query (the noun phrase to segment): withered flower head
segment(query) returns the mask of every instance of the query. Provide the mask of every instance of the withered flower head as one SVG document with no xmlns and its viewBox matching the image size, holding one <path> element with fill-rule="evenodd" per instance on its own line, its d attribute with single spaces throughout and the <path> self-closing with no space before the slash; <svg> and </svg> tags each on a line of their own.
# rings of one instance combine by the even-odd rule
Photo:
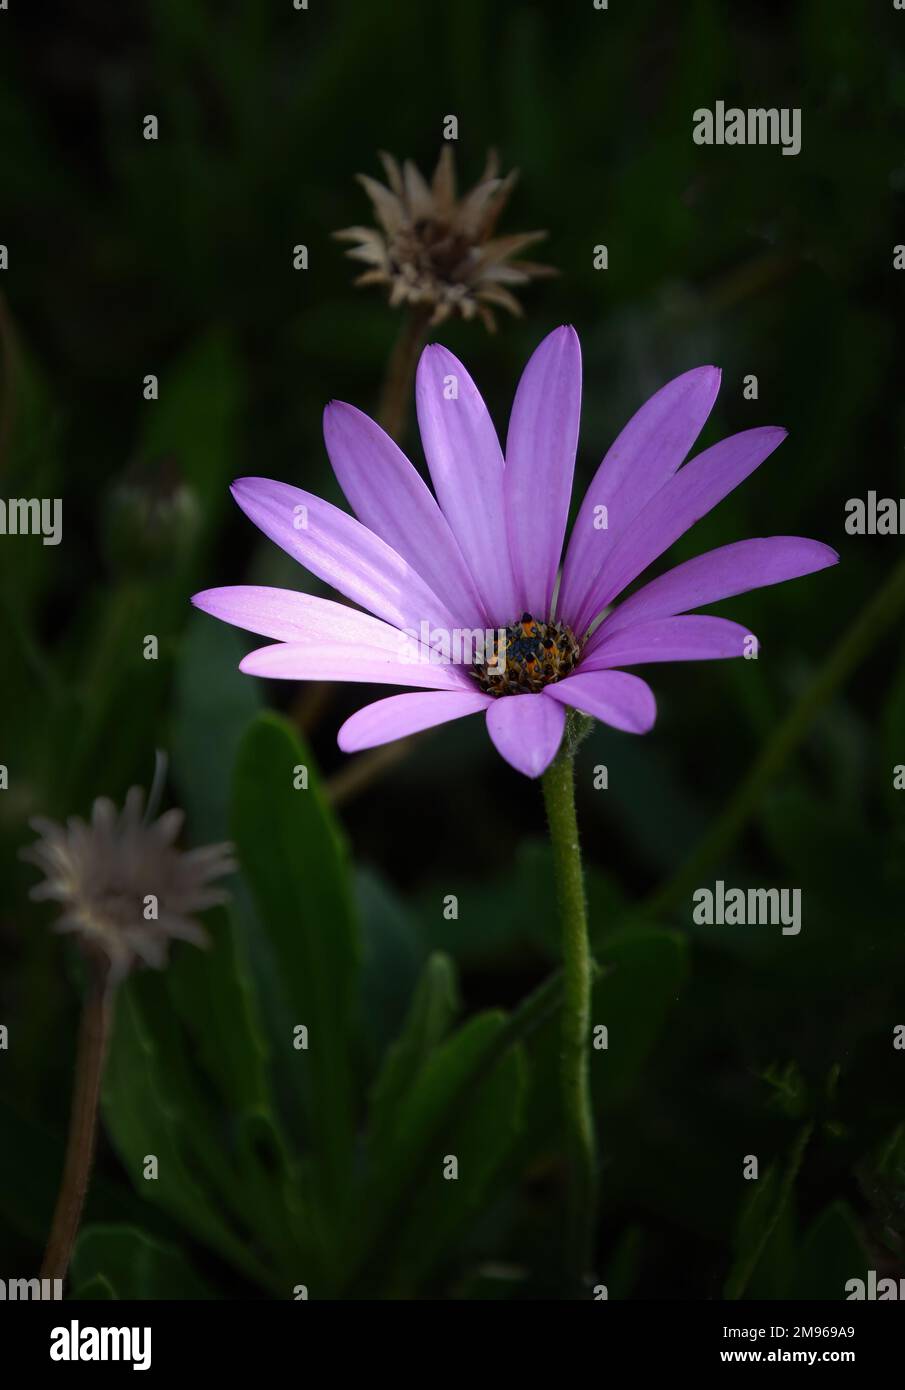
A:
<svg viewBox="0 0 905 1390">
<path fill-rule="evenodd" d="M 209 936 L 190 915 L 227 900 L 227 893 L 210 886 L 211 881 L 234 870 L 230 845 L 218 844 L 183 852 L 173 844 L 185 819 L 182 810 L 170 809 L 154 821 L 144 813 L 143 789 L 134 786 L 128 793 L 121 813 L 106 796 L 94 801 L 90 824 L 75 816 L 64 826 L 39 816 L 30 822 L 40 838 L 20 854 L 43 871 L 44 881 L 31 890 L 32 899 L 57 901 L 65 909 L 54 925 L 56 931 L 77 933 L 88 950 L 107 956 L 114 979 L 122 978 L 138 960 L 158 970 L 165 965 L 170 938 L 179 938 L 204 947 Z"/>
<path fill-rule="evenodd" d="M 432 326 L 457 313 L 467 320 L 479 314 L 489 331 L 497 327 L 492 306 L 502 307 L 519 316 L 522 308 L 509 287 L 525 286 L 532 278 L 557 274 L 554 268 L 512 257 L 547 236 L 543 230 L 495 238 L 494 228 L 516 182 L 517 170 L 500 178 L 496 154 L 491 150 L 481 180 L 461 198 L 457 198 L 453 149 L 448 143 L 442 151 L 429 185 L 410 159 L 400 166 L 393 156 L 380 152 L 389 186 L 366 175 L 358 176 L 372 203 L 379 227 L 354 226 L 334 233 L 335 238 L 355 243 L 346 254 L 370 267 L 354 281 L 358 285 L 388 285 L 390 306 L 420 306 L 429 311 Z"/>
</svg>

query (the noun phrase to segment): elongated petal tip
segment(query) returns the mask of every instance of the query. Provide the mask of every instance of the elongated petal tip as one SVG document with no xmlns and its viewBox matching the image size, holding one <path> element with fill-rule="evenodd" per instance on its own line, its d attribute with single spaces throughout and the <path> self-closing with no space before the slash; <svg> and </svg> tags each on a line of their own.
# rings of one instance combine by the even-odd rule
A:
<svg viewBox="0 0 905 1390">
<path fill-rule="evenodd" d="M 668 382 L 662 390 L 676 391 L 680 385 L 699 394 L 703 393 L 703 397 L 709 402 L 708 410 L 715 400 L 720 388 L 722 376 L 722 368 L 712 364 L 703 364 L 697 367 L 689 369 Z"/>
<path fill-rule="evenodd" d="M 438 342 L 432 342 L 425 345 L 420 355 L 416 375 L 416 387 L 419 375 L 423 378 L 424 372 L 431 366 L 432 362 L 438 362 L 443 361 L 459 365 L 458 360 L 444 345 Z"/>
<path fill-rule="evenodd" d="M 214 588 L 198 592 L 190 597 L 190 603 L 195 607 L 202 611 L 209 612 L 212 600 L 212 596 L 223 591 Z"/>
<path fill-rule="evenodd" d="M 257 489 L 258 485 L 267 480 L 249 476 L 236 478 L 230 485 L 230 492 L 239 505 L 242 506 L 242 499 L 251 497 Z"/>
<path fill-rule="evenodd" d="M 350 403 L 337 399 L 332 399 L 324 406 L 323 417 L 325 425 L 328 420 L 344 415 L 360 416 L 365 413 Z"/>
<path fill-rule="evenodd" d="M 350 403 L 335 399 L 328 402 L 324 408 L 322 418 L 322 429 L 325 443 L 329 453 L 331 446 L 345 426 L 353 426 L 359 422 L 364 422 L 365 427 L 369 426 L 373 427 L 375 423 L 364 413 Z"/>
<path fill-rule="evenodd" d="M 551 330 L 538 344 L 529 360 L 529 364 L 535 360 L 542 361 L 549 356 L 551 349 L 573 354 L 573 367 L 580 375 L 581 369 L 581 349 L 579 337 L 573 325 L 569 324 L 562 324 Z"/>
<path fill-rule="evenodd" d="M 244 674 L 259 674 L 257 662 L 253 658 L 257 657 L 261 649 L 256 649 L 255 651 L 247 654 L 243 657 L 239 663 L 238 670 Z"/>
<path fill-rule="evenodd" d="M 552 339 L 574 340 L 575 344 L 580 348 L 580 341 L 576 330 L 572 324 L 562 324 L 552 331 L 548 336 Z"/>
<path fill-rule="evenodd" d="M 706 365 L 696 370 L 696 378 L 707 391 L 714 402 L 720 391 L 722 378 L 722 369 L 714 365 Z"/>
<path fill-rule="evenodd" d="M 682 411 L 691 410 L 699 432 L 703 427 L 720 391 L 722 379 L 722 368 L 712 364 L 704 364 L 681 374 L 662 389 L 674 392 L 680 388 L 680 394 L 674 397 L 677 403 L 677 408 Z M 688 445 L 688 449 L 692 448 L 693 438 Z"/>
</svg>

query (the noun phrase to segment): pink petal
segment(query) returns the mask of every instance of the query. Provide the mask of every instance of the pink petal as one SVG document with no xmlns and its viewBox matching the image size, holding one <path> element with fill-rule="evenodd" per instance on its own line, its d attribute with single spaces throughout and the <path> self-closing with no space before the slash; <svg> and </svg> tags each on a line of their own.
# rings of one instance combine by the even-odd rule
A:
<svg viewBox="0 0 905 1390">
<path fill-rule="evenodd" d="M 745 540 L 727 545 L 690 559 L 650 582 L 624 601 L 605 620 L 588 643 L 588 652 L 609 635 L 630 623 L 681 613 L 745 592 L 796 578 L 836 564 L 839 558 L 838 553 L 826 544 L 803 538 L 779 536 Z"/>
<path fill-rule="evenodd" d="M 398 628 L 343 604 L 305 593 L 262 586 L 228 586 L 204 591 L 191 597 L 193 605 L 221 620 L 255 633 L 286 642 L 344 642 L 384 648 L 398 655 L 402 636 Z"/>
<path fill-rule="evenodd" d="M 507 438 L 504 480 L 504 496 L 518 612 L 526 610 L 542 620 L 549 616 L 569 509 L 579 427 L 581 396 L 581 357 L 579 341 L 574 329 L 565 325 L 547 336 L 532 355 L 520 379 L 513 405 Z"/>
<path fill-rule="evenodd" d="M 483 608 L 457 542 L 432 493 L 399 447 L 374 421 L 353 406 L 333 401 L 324 412 L 324 438 L 334 472 L 352 509 L 362 523 L 392 547 L 418 574 L 422 575 L 463 626 L 486 625 Z"/>
<path fill-rule="evenodd" d="M 607 557 L 638 514 L 680 466 L 706 422 L 719 389 L 720 371 L 710 365 L 689 371 L 666 384 L 636 412 L 605 455 L 582 502 L 568 545 L 556 613 L 577 630 L 586 628 L 594 614 L 585 618 L 589 599 Z M 606 507 L 606 529 L 599 526 L 597 507 Z"/>
<path fill-rule="evenodd" d="M 232 485 L 233 496 L 246 514 L 269 537 L 313 573 L 363 607 L 397 627 L 419 631 L 422 621 L 451 630 L 457 622 L 430 587 L 397 552 L 348 514 L 308 492 L 277 481 L 258 478 L 242 478 Z"/>
<path fill-rule="evenodd" d="M 599 645 L 595 651 L 583 654 L 579 670 L 585 672 L 655 662 L 720 659 L 744 656 L 746 648 L 751 651 L 752 635 L 746 627 L 722 618 L 706 616 L 688 616 L 655 619 L 634 624 L 619 630 Z"/>
<path fill-rule="evenodd" d="M 432 691 L 428 693 L 403 693 L 379 700 L 362 708 L 345 721 L 338 733 L 338 745 L 344 752 L 351 753 L 383 744 L 478 711 L 492 702 L 490 696 L 474 691 Z"/>
<path fill-rule="evenodd" d="M 496 432 L 480 393 L 462 363 L 443 347 L 435 343 L 424 349 L 418 366 L 416 384 L 417 413 L 424 450 L 437 498 L 475 581 L 491 624 L 507 625 L 517 616 L 517 601 L 508 546 L 504 500 L 504 463 Z M 454 387 L 457 396 L 447 398 Z"/>
<path fill-rule="evenodd" d="M 547 687 L 544 693 L 553 699 L 575 708 L 623 731 L 640 734 L 648 732 L 652 728 L 656 718 L 656 703 L 652 690 L 641 678 L 623 671 L 607 671 L 583 673 L 579 672 Z"/>
<path fill-rule="evenodd" d="M 499 753 L 518 771 L 534 779 L 542 774 L 555 757 L 561 743 L 565 721 L 565 710 L 547 698 L 548 690 L 540 693 L 493 698 L 487 712 L 487 725 L 490 736 Z"/>
<path fill-rule="evenodd" d="M 254 650 L 241 661 L 239 669 L 245 673 L 273 679 L 310 680 L 361 682 L 421 688 L 473 691 L 475 687 L 461 667 L 422 660 L 425 649 L 413 643 L 401 646 L 399 655 L 390 650 L 366 647 L 357 642 L 309 643 L 279 643 Z"/>
<path fill-rule="evenodd" d="M 725 439 L 697 456 L 668 481 L 647 504 L 609 554 L 588 599 L 571 624 L 577 633 L 583 631 L 596 615 L 641 572 L 760 465 L 778 446 L 786 436 L 785 430 L 773 426 L 748 430 Z"/>
</svg>

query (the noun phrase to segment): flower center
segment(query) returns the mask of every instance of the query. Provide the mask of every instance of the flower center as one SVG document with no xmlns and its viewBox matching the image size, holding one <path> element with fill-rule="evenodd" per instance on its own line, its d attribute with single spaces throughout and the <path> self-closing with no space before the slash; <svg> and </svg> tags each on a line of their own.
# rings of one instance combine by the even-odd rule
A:
<svg viewBox="0 0 905 1390">
<path fill-rule="evenodd" d="M 398 269 L 405 273 L 406 265 L 411 273 L 417 271 L 422 277 L 435 278 L 449 283 L 461 278 L 461 273 L 468 265 L 473 242 L 446 223 L 432 218 L 423 218 L 414 223 L 405 225 L 397 231 L 392 248 Z"/>
<path fill-rule="evenodd" d="M 539 622 L 528 613 L 524 613 L 520 620 L 507 626 L 504 637 L 496 636 L 490 650 L 473 664 L 470 673 L 483 691 L 492 696 L 537 692 L 571 673 L 577 664 L 581 648 L 571 629 L 561 622 Z"/>
</svg>

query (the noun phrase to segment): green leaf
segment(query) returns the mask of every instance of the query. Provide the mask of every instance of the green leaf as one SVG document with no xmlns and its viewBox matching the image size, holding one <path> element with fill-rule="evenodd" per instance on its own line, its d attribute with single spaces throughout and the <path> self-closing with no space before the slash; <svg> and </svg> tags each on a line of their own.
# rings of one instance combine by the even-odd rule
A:
<svg viewBox="0 0 905 1390">
<path fill-rule="evenodd" d="M 760 1079 L 772 1089 L 771 1103 L 789 1118 L 800 1119 L 811 1107 L 812 1101 L 798 1063 L 794 1061 L 790 1061 L 781 1066 L 777 1063 L 771 1063 L 759 1073 Z"/>
<path fill-rule="evenodd" d="M 240 746 L 235 772 L 233 825 L 238 854 L 260 916 L 294 1028 L 302 1024 L 307 1030 L 307 1048 L 294 1049 L 294 1035 L 286 1035 L 282 1045 L 297 1075 L 298 1092 L 305 1111 L 310 1147 L 316 1160 L 322 1190 L 331 1205 L 340 1204 L 350 1176 L 356 1111 L 358 936 L 346 850 L 337 825 L 324 799 L 311 755 L 288 723 L 272 715 L 262 715 L 251 725 Z M 307 768 L 308 787 L 296 789 L 297 768 Z"/>
<path fill-rule="evenodd" d="M 783 1171 L 772 1164 L 760 1178 L 750 1180 L 750 1189 L 742 1205 L 735 1245 L 735 1259 L 726 1283 L 725 1299 L 785 1297 L 791 1271 L 794 1267 L 793 1232 L 793 1189 L 811 1132 L 811 1125 L 806 1125 L 799 1132 Z"/>
<path fill-rule="evenodd" d="M 839 1301 L 844 1298 L 846 1281 L 855 1278 L 866 1279 L 867 1261 L 865 1250 L 853 1212 L 844 1201 L 836 1201 L 824 1210 L 811 1225 L 801 1245 L 792 1295 L 797 1298 Z"/>
<path fill-rule="evenodd" d="M 317 1241 L 303 1195 L 310 1187 L 308 1175 L 290 1158 L 291 1144 L 281 1128 L 269 1072 L 275 1047 L 280 1064 L 273 1081 L 287 1082 L 293 1106 L 298 1056 L 285 1042 L 292 1037 L 292 1017 L 285 997 L 276 998 L 276 969 L 266 950 L 253 907 L 239 883 L 227 916 L 219 913 L 212 926 L 213 953 L 181 952 L 169 976 L 180 1013 L 211 1076 L 215 1078 L 225 1103 L 242 1111 L 237 1129 L 246 1195 L 256 1194 L 255 1221 L 267 1234 L 272 1250 L 282 1250 L 285 1262 L 294 1254 L 304 1264 Z M 234 630 L 197 613 L 188 627 L 178 667 L 173 771 L 195 841 L 217 840 L 227 833 L 235 758 L 243 736 L 261 706 L 259 687 L 236 670 L 244 643 Z M 308 1268 L 308 1277 L 315 1286 L 319 1277 Z M 293 1209 L 293 1220 L 286 1222 L 287 1206 Z M 283 1119 L 295 1119 L 288 1108 Z"/>
<path fill-rule="evenodd" d="M 621 1235 L 607 1263 L 605 1281 L 609 1298 L 621 1300 L 631 1296 L 639 1277 L 642 1259 L 643 1231 L 639 1225 L 630 1225 Z"/>
<path fill-rule="evenodd" d="M 199 843 L 220 840 L 228 833 L 232 775 L 239 744 L 250 722 L 262 709 L 259 685 L 237 670 L 247 645 L 237 631 L 205 614 L 193 612 L 182 639 L 175 677 L 175 714 L 171 739 L 173 775 L 179 791 L 179 804 L 184 807 L 194 840 Z"/>
<path fill-rule="evenodd" d="M 361 996 L 365 1039 L 369 1054 L 369 1070 L 373 1074 L 387 1048 L 402 1029 L 425 954 L 423 943 L 415 927 L 412 916 L 384 879 L 368 869 L 356 873 L 356 896 L 361 920 L 362 950 Z"/>
<path fill-rule="evenodd" d="M 79 1290 L 77 1297 L 113 1297 L 127 1299 L 207 1300 L 216 1297 L 214 1290 L 198 1276 L 178 1250 L 155 1240 L 134 1226 L 94 1225 L 82 1228 L 73 1255 L 71 1275 L 74 1284 Z"/>
<path fill-rule="evenodd" d="M 590 1057 L 591 1086 L 595 1110 L 614 1108 L 638 1088 L 643 1067 L 655 1047 L 687 976 L 688 944 L 681 934 L 656 928 L 629 927 L 606 936 L 597 951 L 598 975 L 592 990 L 591 1027 L 606 1026 L 606 1049 L 592 1046 Z M 547 1012 L 529 1044 L 530 1080 L 522 1160 L 559 1147 L 562 1126 L 560 1098 L 561 1007 Z"/>
<path fill-rule="evenodd" d="M 462 1083 L 470 1083 L 480 1062 L 490 1057 L 505 1021 L 505 1015 L 495 1011 L 481 1014 L 467 1021 L 461 1029 L 427 1056 L 410 1083 L 407 1093 L 399 1097 L 393 1126 L 382 1130 L 383 1146 L 371 1155 L 381 1192 L 399 1194 L 411 1183 L 413 1174 L 429 1149 L 434 1146 L 435 1137 L 448 1117 L 452 1104 L 463 1104 Z"/>
<path fill-rule="evenodd" d="M 603 1025 L 607 1028 L 607 1050 L 591 1050 L 592 1089 L 597 1106 L 612 1106 L 622 1099 L 637 1083 L 640 1072 L 656 1044 L 677 1001 L 688 972 L 688 942 L 682 934 L 666 930 L 631 927 L 607 936 L 596 954 L 602 972 L 592 991 L 592 1026 Z"/>
<path fill-rule="evenodd" d="M 547 841 L 530 839 L 521 842 L 503 873 L 491 880 L 465 880 L 457 883 L 458 917 L 451 921 L 443 917 L 442 910 L 446 888 L 436 884 L 418 894 L 419 919 L 431 921 L 430 941 L 461 963 L 476 964 L 508 954 L 523 957 L 527 946 L 543 959 L 558 959 L 560 947 L 552 850 Z M 588 866 L 585 875 L 588 900 L 589 930 L 595 945 L 624 912 L 624 900 L 615 882 L 595 866 Z"/>
<path fill-rule="evenodd" d="M 905 1124 L 900 1124 L 883 1143 L 877 1152 L 869 1155 L 859 1163 L 856 1171 L 860 1187 L 873 1212 L 878 1238 L 900 1258 L 905 1252 Z"/>
<path fill-rule="evenodd" d="M 64 1163 L 65 1151 L 63 1138 L 49 1133 L 0 1096 L 0 1125 L 5 1135 L 15 1135 L 15 1142 L 0 1143 L 0 1215 L 4 1227 L 22 1234 L 36 1245 L 46 1239 L 53 1213 L 53 1194 L 58 1186 Z"/>
<path fill-rule="evenodd" d="M 799 791 L 774 791 L 762 808 L 760 818 L 766 837 L 779 862 L 787 865 L 795 885 L 803 885 L 803 898 L 817 905 L 811 910 L 818 913 L 822 906 L 832 922 L 834 915 L 844 916 L 862 910 L 861 873 L 874 885 L 871 908 L 879 918 L 884 916 L 898 926 L 899 916 L 898 895 L 891 899 L 885 882 L 879 840 L 863 818 L 818 801 L 815 796 Z M 852 875 L 850 865 L 854 862 L 862 866 L 858 875 Z"/>
<path fill-rule="evenodd" d="M 109 1280 L 101 1275 L 96 1275 L 83 1284 L 76 1286 L 70 1296 L 73 1301 L 96 1301 L 115 1300 L 119 1297 Z"/>
<path fill-rule="evenodd" d="M 281 1295 L 287 1298 L 301 1270 L 304 1281 L 325 1297 L 336 1275 L 330 1270 L 335 1261 L 336 1233 L 333 1223 L 324 1219 L 319 1209 L 309 1163 L 296 1159 L 289 1149 L 284 1134 L 271 1114 L 256 1113 L 241 1117 L 238 1126 L 238 1157 L 241 1173 L 238 1189 L 244 1208 L 253 1216 L 256 1241 L 268 1250 L 268 1264 L 279 1269 L 284 1282 Z"/>
<path fill-rule="evenodd" d="M 211 949 L 175 953 L 166 975 L 170 993 L 195 1057 L 219 1092 L 222 1115 L 230 1115 L 234 1123 L 234 1159 L 238 1169 L 236 1193 L 240 1193 L 242 1215 L 284 1269 L 291 1269 L 296 1260 L 308 1261 L 308 1276 L 315 1282 L 315 1237 L 309 1213 L 314 1200 L 301 1170 L 292 1160 L 289 1141 L 282 1131 L 270 1082 L 267 1046 L 264 1039 L 254 987 L 230 917 L 224 909 L 209 915 Z"/>
<path fill-rule="evenodd" d="M 453 1249 L 460 1250 L 470 1226 L 492 1196 L 520 1134 L 526 1090 L 527 1064 L 523 1047 L 517 1045 L 506 1051 L 497 1064 L 482 1078 L 459 1115 L 454 1113 L 452 1123 L 443 1129 L 442 1142 L 432 1151 L 406 1219 L 398 1257 L 406 1282 L 417 1287 Z M 453 1158 L 456 1164 L 456 1178 L 450 1178 L 443 1170 Z"/>
<path fill-rule="evenodd" d="M 54 1201 L 64 1167 L 68 1095 L 62 1089 L 58 1093 L 57 1116 L 58 1129 L 50 1131 L 0 1094 L 0 1132 L 15 1136 L 15 1142 L 0 1143 L 0 1225 L 6 1230 L 18 1232 L 36 1247 L 46 1241 L 53 1214 Z M 87 1212 L 103 1215 L 104 1219 L 124 1222 L 137 1219 L 144 1209 L 139 1201 L 116 1177 L 107 1177 L 99 1167 L 94 1172 L 87 1201 Z"/>
<path fill-rule="evenodd" d="M 196 1057 L 216 1083 L 226 1104 L 235 1111 L 273 1112 L 267 1069 L 268 1056 L 260 1025 L 250 975 L 239 950 L 232 922 L 226 909 L 218 909 L 206 918 L 211 940 L 208 950 L 182 950 L 174 953 L 166 973 L 167 983 L 177 1011 L 191 1036 Z"/>
<path fill-rule="evenodd" d="M 396 1084 L 404 1073 L 411 1074 L 414 1053 L 407 1045 L 391 1060 L 392 1080 L 388 1078 L 382 1101 L 384 1118 L 370 1151 L 372 1171 L 359 1214 L 362 1244 L 371 1267 L 383 1270 L 383 1279 L 419 1280 L 433 1267 L 449 1243 L 473 1217 L 517 1139 L 525 1088 L 525 1061 L 520 1045 L 500 1049 L 508 1018 L 500 1012 L 487 1012 L 470 1019 L 460 1030 L 430 1051 L 401 1095 Z M 440 977 L 433 990 L 426 987 L 418 1003 L 417 1014 L 424 1036 L 436 1035 L 450 1006 L 442 1001 L 445 987 Z M 444 1161 L 454 1156 L 458 1163 L 458 1178 L 444 1178 Z M 412 1019 L 414 1039 L 416 1009 Z M 442 976 L 443 966 L 433 967 Z"/>
<path fill-rule="evenodd" d="M 241 1182 L 219 1141 L 217 1119 L 187 1067 L 185 1042 L 174 1034 L 164 988 L 159 976 L 130 979 L 118 992 L 114 1031 L 101 1094 L 105 1126 L 134 1186 L 148 1200 L 157 1202 L 197 1237 L 250 1277 L 268 1285 L 273 1279 L 251 1253 L 254 1232 L 243 1219 Z M 156 1158 L 157 1178 L 145 1177 L 146 1160 Z"/>
<path fill-rule="evenodd" d="M 42 372 L 27 351 L 9 341 L 11 324 L 3 326 L 3 390 L 7 437 L 4 441 L 4 499 L 23 498 L 55 499 L 61 495 L 60 465 L 61 414 Z M 0 589 L 15 595 L 18 620 L 24 626 L 29 625 L 31 613 L 54 575 L 58 574 L 64 546 L 44 544 L 30 535 L 5 534 L 0 545 Z M 65 542 L 67 518 L 63 515 L 63 538 Z M 6 680 L 15 675 L 12 667 Z"/>
<path fill-rule="evenodd" d="M 905 765 L 905 659 L 900 664 L 887 696 L 882 718 L 882 747 L 885 755 L 882 759 L 880 773 L 884 780 L 885 799 L 888 807 L 900 824 L 905 818 L 905 788 L 894 786 L 894 780 L 902 781 L 901 773 L 894 779 L 894 770 Z"/>
<path fill-rule="evenodd" d="M 372 1093 L 369 1115 L 369 1142 L 375 1154 L 390 1142 L 399 1107 L 432 1052 L 446 1035 L 459 1008 L 454 966 L 447 956 L 436 952 L 429 959 L 415 993 L 404 1030 L 388 1052 Z"/>
<path fill-rule="evenodd" d="M 159 400 L 143 403 L 145 425 L 138 444 L 139 459 L 150 462 L 173 455 L 182 478 L 196 491 L 208 531 L 214 530 L 228 503 L 228 484 L 236 473 L 237 445 L 242 398 L 242 370 L 232 338 L 216 329 L 195 342 L 184 355 L 159 375 Z"/>
</svg>

